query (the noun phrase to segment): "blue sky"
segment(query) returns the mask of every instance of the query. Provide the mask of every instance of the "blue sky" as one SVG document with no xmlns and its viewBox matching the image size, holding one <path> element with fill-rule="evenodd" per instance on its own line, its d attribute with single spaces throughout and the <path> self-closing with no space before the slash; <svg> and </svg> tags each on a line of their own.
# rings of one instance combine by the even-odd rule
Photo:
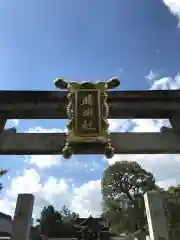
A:
<svg viewBox="0 0 180 240">
<path fill-rule="evenodd" d="M 27 90 L 56 90 L 52 82 L 57 78 L 62 77 L 69 80 L 105 80 L 115 76 L 121 77 L 121 90 L 131 90 L 179 88 L 180 80 L 179 76 L 180 46 L 180 30 L 177 25 L 180 18 L 180 5 L 178 1 L 163 0 L 165 1 L 155 0 L 148 1 L 142 0 L 132 1 L 84 0 L 56 0 L 50 1 L 40 0 L 36 1 L 12 0 L 0 1 L 0 89 Z M 78 211 L 82 215 L 86 216 L 90 213 L 97 215 L 100 211 L 101 196 L 100 191 L 100 178 L 104 169 L 114 161 L 118 161 L 122 159 L 136 159 L 155 174 L 158 181 L 165 185 L 165 180 L 175 184 L 178 180 L 174 177 L 175 171 L 178 176 L 177 167 L 170 170 L 172 160 L 179 167 L 178 156 L 156 156 L 140 156 L 117 156 L 109 162 L 101 156 L 77 156 L 68 161 L 63 160 L 61 156 L 35 156 L 29 157 L 25 156 L 1 156 L 1 167 L 9 169 L 9 174 L 2 179 L 5 186 L 0 202 L 0 210 L 12 213 L 17 193 L 26 191 L 35 193 L 36 203 L 34 212 L 38 214 L 44 204 L 52 203 L 58 208 L 67 203 L 73 210 Z M 6 126 L 17 124 L 17 131 L 22 132 L 34 131 L 39 132 L 64 130 L 66 121 L 48 120 L 20 120 L 18 124 L 10 120 Z M 149 120 L 141 121 L 136 120 L 132 122 L 115 120 L 111 122 L 113 130 L 120 131 L 126 131 L 133 127 L 134 131 L 147 131 L 147 128 L 157 132 L 162 122 Z M 163 177 L 160 173 L 161 164 L 166 164 L 168 171 Z M 160 161 L 160 166 L 156 160 L 160 158 L 168 160 Z M 148 162 L 144 160 L 151 158 Z"/>
</svg>

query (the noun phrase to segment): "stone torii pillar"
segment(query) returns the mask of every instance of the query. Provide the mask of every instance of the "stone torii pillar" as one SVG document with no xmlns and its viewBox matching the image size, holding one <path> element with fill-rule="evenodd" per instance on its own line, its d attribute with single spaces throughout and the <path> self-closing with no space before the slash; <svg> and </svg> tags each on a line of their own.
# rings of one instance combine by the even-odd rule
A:
<svg viewBox="0 0 180 240">
<path fill-rule="evenodd" d="M 31 194 L 19 194 L 17 200 L 15 212 L 12 227 L 12 235 L 11 240 L 29 240 L 30 230 L 30 229 L 32 222 L 32 214 L 34 202 L 34 196 Z"/>
<path fill-rule="evenodd" d="M 163 200 L 161 192 L 157 191 L 150 191 L 146 193 L 145 193 L 144 197 L 146 212 L 148 224 L 150 239 L 151 240 L 169 240 L 168 234 L 168 230 L 167 223 L 165 215 L 164 210 Z"/>
</svg>

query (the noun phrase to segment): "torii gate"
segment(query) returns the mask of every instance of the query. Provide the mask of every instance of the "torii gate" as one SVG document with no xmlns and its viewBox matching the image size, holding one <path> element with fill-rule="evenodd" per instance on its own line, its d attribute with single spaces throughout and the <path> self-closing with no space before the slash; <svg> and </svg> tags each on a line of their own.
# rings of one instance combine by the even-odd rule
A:
<svg viewBox="0 0 180 240">
<path fill-rule="evenodd" d="M 180 153 L 180 127 L 179 123 L 180 101 L 180 90 L 155 90 L 150 91 L 109 91 L 107 103 L 109 107 L 109 118 L 114 119 L 148 119 L 169 119 L 173 129 L 168 129 L 162 128 L 168 131 L 162 131 L 158 133 L 137 133 L 133 132 L 117 133 L 111 133 L 110 138 L 115 154 L 169 154 Z M 16 133 L 9 130 L 3 130 L 7 119 L 63 119 L 67 118 L 66 108 L 68 104 L 67 91 L 0 91 L 0 154 L 3 155 L 48 154 L 61 154 L 66 141 L 66 133 Z M 104 149 L 97 144 L 92 148 L 84 148 L 76 146 L 74 150 L 74 154 L 104 154 Z M 67 82 L 63 81 L 62 79 L 58 79 L 55 84 L 59 87 L 66 89 L 68 86 Z M 115 81 L 110 88 L 116 87 L 118 84 L 117 78 L 111 80 L 108 82 Z"/>
<path fill-rule="evenodd" d="M 108 81 L 96 83 L 68 83 L 62 79 L 57 79 L 54 85 L 69 91 L 0 91 L 0 154 L 14 155 L 37 154 L 62 154 L 67 158 L 71 157 L 72 152 L 67 154 L 68 144 L 77 142 L 78 144 L 73 145 L 74 154 L 104 154 L 108 157 L 112 157 L 113 153 L 118 154 L 167 154 L 180 153 L 180 128 L 179 124 L 180 116 L 180 90 L 134 91 L 107 91 L 110 89 L 117 87 L 120 82 L 116 77 Z M 68 127 L 68 134 L 62 133 L 16 133 L 16 129 L 3 130 L 7 119 L 64 119 L 69 118 Z M 108 117 L 112 119 L 148 119 L 169 119 L 171 124 L 172 128 L 168 128 L 162 127 L 161 132 L 157 133 L 113 133 L 109 134 L 107 119 Z M 155 203 L 160 203 L 158 194 L 148 193 L 150 196 L 145 196 L 145 200 L 149 229 L 152 239 L 159 239 L 160 236 L 167 240 L 168 235 L 163 207 Z M 19 239 L 16 233 L 21 233 L 18 229 L 18 226 L 24 226 L 18 221 L 26 223 L 24 230 L 21 235 L 25 239 L 27 239 L 27 232 L 32 211 L 32 205 L 33 196 L 26 196 L 32 201 L 29 201 L 29 214 L 23 219 L 15 217 L 13 228 L 12 239 Z M 96 112 L 95 117 L 94 116 L 89 108 L 81 108 L 81 104 L 82 106 L 90 104 Z M 93 115 L 90 119 L 84 121 L 82 112 L 85 116 Z M 79 127 L 85 123 L 82 131 Z M 17 208 L 17 214 L 21 211 Z M 92 128 L 90 132 L 89 127 Z"/>
</svg>

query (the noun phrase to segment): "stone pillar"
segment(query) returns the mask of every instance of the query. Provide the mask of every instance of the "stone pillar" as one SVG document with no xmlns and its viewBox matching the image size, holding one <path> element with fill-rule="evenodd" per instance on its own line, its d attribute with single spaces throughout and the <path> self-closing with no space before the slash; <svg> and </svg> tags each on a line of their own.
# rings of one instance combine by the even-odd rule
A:
<svg viewBox="0 0 180 240">
<path fill-rule="evenodd" d="M 148 191 L 144 196 L 145 205 L 147 218 L 149 231 L 150 239 L 153 240 L 168 240 L 168 232 L 166 219 L 164 211 L 164 207 L 162 195 L 159 191 Z"/>
<path fill-rule="evenodd" d="M 32 223 L 32 214 L 34 202 L 34 196 L 31 194 L 19 194 L 17 200 L 15 212 L 12 227 L 12 235 L 11 240 L 27 240 L 29 239 L 31 223 Z"/>
</svg>

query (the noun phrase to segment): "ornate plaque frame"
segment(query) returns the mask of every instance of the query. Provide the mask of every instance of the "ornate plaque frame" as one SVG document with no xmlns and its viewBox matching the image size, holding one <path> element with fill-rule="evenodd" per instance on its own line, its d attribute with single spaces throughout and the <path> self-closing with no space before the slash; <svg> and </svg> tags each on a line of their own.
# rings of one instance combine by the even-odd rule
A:
<svg viewBox="0 0 180 240">
<path fill-rule="evenodd" d="M 88 143 L 92 143 L 104 145 L 105 149 L 105 156 L 110 159 L 114 154 L 114 150 L 111 145 L 111 142 L 109 130 L 109 124 L 107 119 L 109 114 L 109 108 L 107 103 L 108 95 L 108 90 L 119 86 L 120 82 L 118 78 L 114 78 L 110 80 L 105 82 L 95 82 L 97 83 L 89 82 L 82 82 L 84 83 L 72 82 L 68 83 L 62 79 L 57 79 L 55 82 L 56 87 L 62 88 L 68 90 L 67 99 L 68 97 L 67 114 L 68 119 L 67 130 L 68 130 L 67 135 L 65 147 L 63 149 L 62 153 L 65 158 L 70 158 L 73 154 L 73 146 L 85 144 L 88 149 Z"/>
</svg>

